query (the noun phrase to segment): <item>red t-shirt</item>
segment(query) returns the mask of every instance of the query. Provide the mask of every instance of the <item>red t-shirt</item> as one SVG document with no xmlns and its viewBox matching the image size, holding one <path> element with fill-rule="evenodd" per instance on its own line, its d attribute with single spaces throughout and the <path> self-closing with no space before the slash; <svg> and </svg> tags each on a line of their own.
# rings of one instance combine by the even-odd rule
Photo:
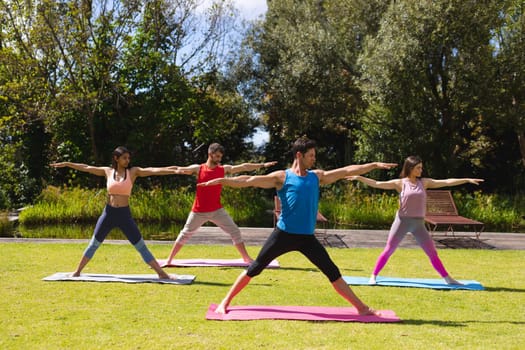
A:
<svg viewBox="0 0 525 350">
<path fill-rule="evenodd" d="M 192 209 L 193 212 L 211 212 L 223 208 L 220 200 L 222 189 L 222 185 L 215 185 L 217 186 L 196 187 L 196 195 Z M 210 168 L 205 164 L 201 164 L 197 179 L 197 183 L 205 182 L 214 179 L 224 177 L 225 173 L 223 166 L 216 166 L 214 169 Z"/>
</svg>

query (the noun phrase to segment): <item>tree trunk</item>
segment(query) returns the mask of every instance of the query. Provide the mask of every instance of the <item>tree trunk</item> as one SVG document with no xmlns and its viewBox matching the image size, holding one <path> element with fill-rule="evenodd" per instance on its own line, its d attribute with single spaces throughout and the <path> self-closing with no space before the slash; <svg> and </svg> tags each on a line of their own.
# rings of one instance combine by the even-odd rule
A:
<svg viewBox="0 0 525 350">
<path fill-rule="evenodd" d="M 525 131 L 518 131 L 518 138 L 521 156 L 522 163 L 525 168 Z"/>
<path fill-rule="evenodd" d="M 95 113 L 94 112 L 91 108 L 86 108 L 87 115 L 88 121 L 89 134 L 91 147 L 92 156 L 94 161 L 94 164 L 99 164 L 98 150 L 96 144 L 95 134 L 94 117 Z"/>
</svg>

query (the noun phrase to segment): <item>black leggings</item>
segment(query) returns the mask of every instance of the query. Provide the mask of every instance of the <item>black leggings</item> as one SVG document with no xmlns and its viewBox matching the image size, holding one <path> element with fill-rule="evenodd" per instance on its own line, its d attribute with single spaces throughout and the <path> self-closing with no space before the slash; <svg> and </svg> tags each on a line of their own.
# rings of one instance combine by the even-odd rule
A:
<svg viewBox="0 0 525 350">
<path fill-rule="evenodd" d="M 313 234 L 291 234 L 276 228 L 274 230 L 263 246 L 256 259 L 249 267 L 247 271 L 247 276 L 252 277 L 259 275 L 262 271 L 271 261 L 284 254 L 291 251 L 298 251 L 306 257 L 318 268 L 326 275 L 330 282 L 334 282 L 342 276 L 338 268 L 332 260 L 325 249 Z"/>
</svg>

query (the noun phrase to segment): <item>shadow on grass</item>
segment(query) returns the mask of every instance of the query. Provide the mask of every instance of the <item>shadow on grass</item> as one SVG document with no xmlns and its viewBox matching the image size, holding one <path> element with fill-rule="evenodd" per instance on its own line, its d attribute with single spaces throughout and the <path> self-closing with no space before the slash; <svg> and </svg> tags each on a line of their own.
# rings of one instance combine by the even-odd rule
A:
<svg viewBox="0 0 525 350">
<path fill-rule="evenodd" d="M 196 285 L 215 286 L 219 286 L 230 287 L 233 285 L 234 281 L 233 279 L 231 282 L 225 283 L 212 282 L 204 281 L 199 281 L 196 279 L 192 284 L 192 285 Z M 274 285 L 275 284 L 263 283 L 259 283 L 251 281 L 250 286 L 262 286 L 273 287 Z"/>
<path fill-rule="evenodd" d="M 297 267 L 286 267 L 280 266 L 279 269 L 275 269 L 276 270 L 291 271 L 296 271 L 315 272 L 320 272 L 320 270 L 314 267 L 307 267 L 303 268 Z M 274 269 L 268 269 L 269 271 L 274 270 Z"/>
<path fill-rule="evenodd" d="M 477 320 L 455 321 L 432 320 L 414 319 L 402 319 L 401 324 L 414 325 L 425 325 L 430 324 L 435 326 L 446 327 L 465 327 L 469 324 L 503 324 L 520 325 L 524 325 L 525 322 L 517 321 L 493 321 Z"/>
<path fill-rule="evenodd" d="M 215 286 L 230 286 L 234 283 L 221 283 L 215 282 L 201 281 L 196 279 L 192 284 L 193 285 L 198 285 Z"/>
<path fill-rule="evenodd" d="M 281 266 L 277 269 L 267 269 L 270 271 L 275 270 L 298 271 L 313 272 L 317 272 L 322 273 L 318 268 L 314 267 L 307 267 L 303 268 L 295 267 L 285 267 Z M 338 267 L 343 275 L 345 275 L 345 272 L 362 272 L 365 270 L 361 269 L 351 269 Z"/>
<path fill-rule="evenodd" d="M 525 289 L 514 288 L 498 287 L 486 287 L 485 285 L 484 289 L 485 291 L 494 292 L 517 292 L 521 293 L 525 292 Z"/>
</svg>

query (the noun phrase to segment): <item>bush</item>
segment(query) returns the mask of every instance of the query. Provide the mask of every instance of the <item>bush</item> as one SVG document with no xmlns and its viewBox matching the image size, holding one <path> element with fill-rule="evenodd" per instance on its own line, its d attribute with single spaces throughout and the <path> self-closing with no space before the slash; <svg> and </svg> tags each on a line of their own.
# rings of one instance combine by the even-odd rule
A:
<svg viewBox="0 0 525 350">
<path fill-rule="evenodd" d="M 388 229 L 393 221 L 398 205 L 398 194 L 394 191 L 379 191 L 360 187 L 354 184 L 340 183 L 322 189 L 319 210 L 328 218 L 330 227 L 341 228 Z M 48 223 L 94 223 L 102 212 L 106 199 L 106 189 L 92 190 L 77 187 L 69 188 L 61 188 L 49 186 L 39 195 L 35 204 L 23 211 L 20 216 L 20 222 L 26 225 Z M 525 223 L 523 210 L 525 203 L 523 196 L 508 196 L 475 192 L 452 191 L 460 215 L 484 222 L 486 231 L 525 232 Z M 156 223 L 184 223 L 191 208 L 195 195 L 192 186 L 178 188 L 174 190 L 157 188 L 150 190 L 136 189 L 130 200 L 130 206 L 134 217 L 137 221 Z M 225 208 L 239 226 L 272 227 L 273 191 L 254 188 L 237 189 L 224 187 L 222 201 Z"/>
</svg>

